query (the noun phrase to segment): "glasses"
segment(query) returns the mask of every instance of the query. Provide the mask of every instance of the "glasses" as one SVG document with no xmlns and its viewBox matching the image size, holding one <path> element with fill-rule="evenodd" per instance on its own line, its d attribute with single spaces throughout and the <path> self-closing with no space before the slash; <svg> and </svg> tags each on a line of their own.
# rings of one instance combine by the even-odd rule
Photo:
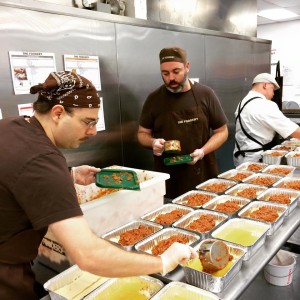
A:
<svg viewBox="0 0 300 300">
<path fill-rule="evenodd" d="M 86 126 L 86 127 L 90 129 L 90 128 L 94 128 L 98 122 L 99 120 L 99 118 L 96 119 L 92 121 L 90 121 L 82 119 L 81 120 Z"/>
</svg>

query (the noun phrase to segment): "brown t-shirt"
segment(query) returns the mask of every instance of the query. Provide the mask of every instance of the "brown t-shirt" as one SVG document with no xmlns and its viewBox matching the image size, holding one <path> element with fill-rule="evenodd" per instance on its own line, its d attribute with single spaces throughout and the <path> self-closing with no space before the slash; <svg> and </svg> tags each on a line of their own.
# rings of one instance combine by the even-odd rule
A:
<svg viewBox="0 0 300 300">
<path fill-rule="evenodd" d="M 167 90 L 164 85 L 159 88 L 148 96 L 142 110 L 140 118 L 140 125 L 148 129 L 151 129 L 155 138 L 163 138 L 166 140 L 179 140 L 181 144 L 181 154 L 190 154 L 196 149 L 201 148 L 209 139 L 211 135 L 211 130 L 219 128 L 226 124 L 227 120 L 219 101 L 212 89 L 204 85 L 198 83 L 194 83 L 189 91 L 181 93 L 173 93 Z M 218 173 L 215 155 L 211 153 L 207 155 L 193 166 L 185 164 L 172 166 L 164 166 L 163 159 L 171 154 L 164 153 L 159 157 L 154 155 L 155 170 L 170 174 L 170 179 L 166 181 L 166 196 L 170 198 L 176 197 L 192 189 L 202 182 L 210 178 L 216 177 Z"/>
<path fill-rule="evenodd" d="M 0 156 L 1 165 L 0 180 L 0 262 L 7 263 L 25 263 L 36 257 L 39 244 L 49 225 L 55 222 L 72 217 L 82 215 L 81 209 L 78 203 L 75 188 L 69 173 L 65 157 L 46 135 L 42 127 L 35 118 L 31 118 L 29 123 L 22 117 L 0 119 L 0 143 L 1 147 Z M 11 249 L 10 253 L 6 249 Z"/>
</svg>

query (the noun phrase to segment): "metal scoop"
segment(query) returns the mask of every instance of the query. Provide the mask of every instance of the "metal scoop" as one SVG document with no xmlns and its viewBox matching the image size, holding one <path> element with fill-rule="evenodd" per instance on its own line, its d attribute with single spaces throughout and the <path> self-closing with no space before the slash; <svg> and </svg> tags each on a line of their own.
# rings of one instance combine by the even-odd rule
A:
<svg viewBox="0 0 300 300">
<path fill-rule="evenodd" d="M 203 268 L 204 271 L 209 272 L 214 272 L 223 269 L 228 264 L 229 260 L 229 254 L 227 245 L 223 242 L 218 240 L 208 240 L 203 242 L 200 246 L 199 251 L 199 258 L 202 264 Z"/>
</svg>

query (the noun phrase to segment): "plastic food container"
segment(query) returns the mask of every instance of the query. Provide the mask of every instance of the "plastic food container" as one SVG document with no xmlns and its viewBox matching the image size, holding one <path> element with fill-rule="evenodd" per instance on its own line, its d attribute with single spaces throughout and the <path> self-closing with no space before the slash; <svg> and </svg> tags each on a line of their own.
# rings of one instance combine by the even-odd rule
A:
<svg viewBox="0 0 300 300">
<path fill-rule="evenodd" d="M 196 186 L 196 189 L 200 190 L 204 190 L 210 192 L 216 193 L 217 194 L 221 194 L 231 187 L 237 183 L 235 181 L 217 178 L 212 178 L 214 179 L 210 179 Z"/>
<path fill-rule="evenodd" d="M 269 225 L 270 229 L 268 231 L 267 235 L 273 235 L 276 230 L 280 227 L 284 220 L 285 214 L 286 216 L 287 207 L 283 205 L 272 203 L 267 203 L 264 201 L 256 201 L 250 203 L 245 207 L 238 213 L 238 216 L 242 218 L 246 218 L 254 220 L 259 220 L 257 221 L 263 222 Z M 273 210 L 277 212 L 278 216 L 278 218 L 272 222 L 261 219 L 252 218 L 250 215 L 253 212 L 261 208 L 262 207 L 266 207 Z"/>
<path fill-rule="evenodd" d="M 241 209 L 250 202 L 250 200 L 245 198 L 235 196 L 227 195 L 222 195 L 215 198 L 203 205 L 203 208 L 209 210 L 220 212 L 225 214 L 229 217 L 227 218 L 232 218 L 236 216 Z M 229 212 L 219 211 L 217 209 L 217 205 L 224 203 L 228 201 L 232 201 L 236 202 L 239 206 L 239 208 L 233 212 Z"/>
<path fill-rule="evenodd" d="M 254 172 L 260 172 L 269 164 L 257 162 L 245 162 L 235 168 L 238 170 L 246 170 Z"/>
<path fill-rule="evenodd" d="M 293 151 L 291 152 L 290 152 L 285 155 L 287 162 L 287 164 L 291 166 L 298 167 L 300 166 L 300 151 Z"/>
<path fill-rule="evenodd" d="M 113 230 L 101 236 L 103 238 L 117 245 L 122 247 L 128 251 L 133 250 L 135 244 L 150 235 L 162 229 L 163 227 L 164 226 L 154 223 L 143 220 L 136 220 L 131 222 Z M 147 227 L 147 228 L 152 230 L 152 233 L 139 239 L 132 243 L 128 245 L 123 245 L 119 242 L 120 238 L 121 235 L 131 230 L 135 230 L 137 231 L 140 226 L 142 226 Z"/>
<path fill-rule="evenodd" d="M 251 175 L 255 173 L 250 171 L 244 170 L 242 170 L 232 169 L 218 175 L 218 178 L 221 178 L 235 181 L 240 182 L 244 179 L 245 179 Z"/>
<path fill-rule="evenodd" d="M 218 293 L 222 291 L 229 283 L 239 271 L 241 269 L 244 256 L 245 256 L 245 249 L 235 244 L 225 241 L 223 242 L 228 246 L 229 254 L 233 256 L 232 260 L 224 269 L 219 271 L 212 274 L 207 273 L 199 270 L 200 262 L 196 263 L 194 267 L 193 264 L 198 260 L 193 260 L 189 263 L 183 266 L 186 281 L 190 284 L 209 291 L 211 292 Z M 195 245 L 193 248 L 197 251 L 199 250 L 201 243 L 207 242 L 204 240 Z"/>
<path fill-rule="evenodd" d="M 137 276 L 135 277 L 115 278 L 109 280 L 104 284 L 100 287 L 87 296 L 84 300 L 105 300 L 136 299 L 149 299 L 159 291 L 164 285 L 161 281 L 155 278 L 148 276 Z"/>
<path fill-rule="evenodd" d="M 279 165 L 284 162 L 283 160 L 284 156 L 288 153 L 288 151 L 274 150 L 267 150 L 262 153 L 262 155 L 263 163 L 270 164 L 275 164 Z M 271 154 L 276 154 L 275 153 L 279 155 L 273 155 Z"/>
<path fill-rule="evenodd" d="M 243 180 L 244 183 L 260 185 L 268 187 L 272 186 L 273 184 L 282 178 L 282 176 L 273 175 L 269 174 L 261 173 L 257 173 L 250 176 Z"/>
<path fill-rule="evenodd" d="M 207 291 L 188 284 L 182 282 L 174 281 L 169 283 L 165 286 L 155 295 L 150 299 L 153 300 L 170 300 L 174 299 L 189 300 L 198 300 L 202 299 L 209 300 L 218 300 L 219 298 L 218 296 L 212 293 Z"/>
<path fill-rule="evenodd" d="M 261 222 L 247 219 L 239 218 L 234 218 L 227 221 L 214 231 L 212 233 L 212 237 L 237 244 L 241 246 L 246 252 L 243 260 L 249 260 L 258 249 L 263 245 L 267 235 L 267 233 L 270 228 L 268 224 Z"/>
<path fill-rule="evenodd" d="M 197 208 L 201 208 L 203 204 L 212 199 L 218 196 L 218 194 L 214 193 L 197 190 L 192 190 L 176 198 L 171 203 L 183 205 L 197 209 Z"/>
<path fill-rule="evenodd" d="M 264 191 L 267 190 L 267 187 L 263 186 L 250 184 L 244 183 L 239 183 L 226 191 L 225 194 L 231 195 L 234 196 L 238 196 L 249 199 L 249 200 L 253 200 Z M 248 192 L 249 190 L 250 192 L 250 193 Z M 252 193 L 253 191 L 253 195 Z"/>
<path fill-rule="evenodd" d="M 135 249 L 138 251 L 143 252 L 150 254 L 152 254 L 152 248 L 157 245 L 160 241 L 166 240 L 174 236 L 178 236 L 178 235 L 187 239 L 187 244 L 190 245 L 194 244 L 194 243 L 200 239 L 200 235 L 188 231 L 176 228 L 166 228 L 159 231 L 140 242 L 135 245 Z"/>
<path fill-rule="evenodd" d="M 208 238 L 213 230 L 217 228 L 222 224 L 228 219 L 228 215 L 224 214 L 225 213 L 214 212 L 209 210 L 201 209 L 202 210 L 197 210 L 190 213 L 186 215 L 178 221 L 173 224 L 173 228 L 178 228 L 186 230 L 191 231 L 201 236 L 201 240 L 202 239 Z M 189 225 L 202 216 L 206 216 L 205 215 L 212 217 L 215 223 L 214 227 L 208 230 L 200 231 L 193 229 L 188 229 Z"/>
<path fill-rule="evenodd" d="M 290 175 L 295 171 L 296 167 L 283 165 L 268 165 L 263 171 L 262 169 L 262 173 L 273 174 L 273 175 L 282 176 L 286 176 Z"/>
<path fill-rule="evenodd" d="M 287 209 L 286 211 L 286 215 L 288 215 L 296 208 L 297 204 L 297 200 L 299 199 L 300 195 L 300 191 L 293 190 L 289 189 L 279 188 L 271 188 L 260 194 L 257 198 L 258 200 L 265 201 L 271 203 L 284 205 Z M 269 201 L 270 197 L 275 195 L 283 195 L 284 197 L 288 196 L 291 200 L 290 204 L 286 204 L 279 202 Z"/>
<path fill-rule="evenodd" d="M 161 224 L 165 227 L 171 227 L 174 222 L 178 220 L 185 215 L 192 211 L 193 211 L 193 209 L 189 207 L 186 207 L 181 205 L 173 204 L 166 204 L 160 207 L 155 210 L 141 216 L 141 219 L 153 222 L 157 224 L 160 224 L 156 221 L 155 220 L 158 216 L 167 214 L 172 212 L 173 211 L 177 210 L 181 212 L 182 216 L 175 219 L 171 222 L 167 224 Z"/>
<path fill-rule="evenodd" d="M 49 292 L 50 298 L 53 300 L 65 300 L 72 299 L 76 300 L 83 299 L 87 295 L 100 286 L 110 278 L 103 277 L 94 275 L 87 272 L 81 270 L 77 265 L 73 265 L 73 266 L 64 271 L 46 282 L 44 285 L 45 290 Z"/>
</svg>

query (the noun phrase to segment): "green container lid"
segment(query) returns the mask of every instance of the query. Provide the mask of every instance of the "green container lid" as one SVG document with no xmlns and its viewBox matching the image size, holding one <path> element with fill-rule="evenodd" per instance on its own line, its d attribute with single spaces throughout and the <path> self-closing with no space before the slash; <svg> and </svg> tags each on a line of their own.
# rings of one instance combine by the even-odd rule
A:
<svg viewBox="0 0 300 300">
<path fill-rule="evenodd" d="M 176 156 L 172 157 L 168 157 L 164 159 L 164 164 L 168 166 L 171 165 L 175 165 L 182 164 L 193 161 L 193 158 L 188 154 L 186 155 Z"/>
<path fill-rule="evenodd" d="M 102 169 L 100 172 L 96 173 L 96 184 L 98 187 L 107 188 L 121 189 L 134 190 L 140 190 L 140 187 L 137 175 L 135 171 L 124 169 Z"/>
</svg>

